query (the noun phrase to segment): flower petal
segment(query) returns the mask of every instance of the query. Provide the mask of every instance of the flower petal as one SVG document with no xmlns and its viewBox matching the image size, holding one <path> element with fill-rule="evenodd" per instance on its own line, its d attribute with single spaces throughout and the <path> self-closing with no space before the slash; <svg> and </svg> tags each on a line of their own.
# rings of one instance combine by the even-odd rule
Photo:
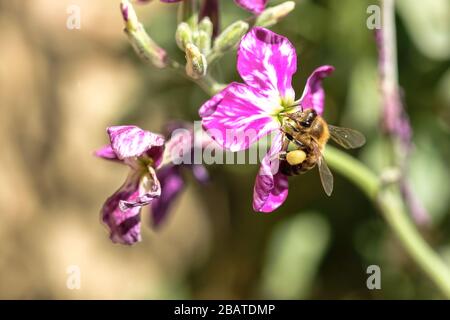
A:
<svg viewBox="0 0 450 320">
<path fill-rule="evenodd" d="M 248 85 L 262 92 L 267 96 L 276 96 L 292 103 L 295 99 L 295 93 L 291 84 L 292 76 L 296 72 L 297 64 L 297 58 L 295 49 L 288 39 L 271 31 L 261 27 L 255 27 L 243 37 L 239 45 L 237 61 L 237 68 L 241 76 Z"/>
<path fill-rule="evenodd" d="M 199 112 L 200 117 L 206 117 L 211 115 L 216 111 L 217 107 L 221 102 L 228 91 L 228 87 L 227 87 L 215 95 L 210 99 L 207 101 L 200 107 Z"/>
<path fill-rule="evenodd" d="M 165 154 L 165 163 L 171 162 L 175 164 L 188 163 L 192 163 L 192 158 L 193 154 L 192 151 L 194 147 L 194 137 L 193 130 L 181 127 L 177 127 L 179 128 L 175 128 L 171 131 L 171 135 L 169 139 L 166 143 Z"/>
<path fill-rule="evenodd" d="M 260 169 L 255 181 L 253 200 L 253 207 L 256 212 L 271 212 L 278 208 L 285 200 L 288 194 L 288 177 L 279 172 L 278 171 L 278 157 L 282 147 L 282 137 L 281 133 L 277 133 L 272 143 L 272 146 L 262 161 Z"/>
<path fill-rule="evenodd" d="M 329 75 L 334 71 L 334 66 L 324 65 L 314 70 L 308 79 L 303 93 L 300 99 L 300 106 L 304 109 L 313 108 L 320 116 L 323 112 L 324 108 L 325 95 L 324 90 L 322 86 L 322 80 Z"/>
<path fill-rule="evenodd" d="M 209 175 L 208 171 L 205 166 L 204 166 L 200 164 L 194 164 L 190 166 L 190 167 L 192 171 L 193 175 L 197 181 L 203 184 L 206 184 L 208 181 L 209 183 Z"/>
<path fill-rule="evenodd" d="M 200 21 L 205 17 L 209 17 L 213 25 L 213 38 L 215 38 L 218 34 L 220 30 L 220 23 L 219 4 L 218 0 L 206 0 L 205 2 L 204 0 L 200 11 L 199 21 Z"/>
<path fill-rule="evenodd" d="M 184 1 L 182 0 L 160 0 L 161 2 L 168 3 L 174 3 Z M 145 4 L 150 2 L 153 0 L 137 0 L 136 2 L 139 4 Z"/>
<path fill-rule="evenodd" d="M 255 14 L 259 14 L 264 10 L 268 0 L 235 0 L 236 4 L 244 9 L 249 11 Z"/>
<path fill-rule="evenodd" d="M 139 192 L 138 196 L 131 200 L 121 200 L 119 204 L 120 209 L 124 211 L 132 208 L 144 206 L 150 203 L 161 195 L 161 188 L 160 183 L 152 166 L 148 166 L 148 172 L 144 174 L 141 173 L 139 185 Z"/>
<path fill-rule="evenodd" d="M 108 128 L 107 131 L 110 138 L 112 148 L 119 159 L 122 159 L 130 157 L 137 157 L 148 151 L 153 147 L 162 147 L 164 144 L 164 138 L 161 136 L 148 131 L 143 130 L 136 126 L 114 126 Z"/>
<path fill-rule="evenodd" d="M 112 160 L 119 161 L 119 160 L 113 149 L 112 150 L 111 145 L 108 144 L 95 151 L 94 154 L 96 156 L 106 160 Z"/>
<path fill-rule="evenodd" d="M 209 106 L 210 115 L 203 113 L 202 126 L 214 140 L 222 147 L 234 151 L 244 150 L 269 132 L 279 127 L 279 124 L 275 117 L 270 115 L 276 114 L 277 104 L 266 97 L 262 96 L 258 91 L 246 85 L 237 83 L 233 83 L 218 94 L 221 98 L 214 107 L 211 107 L 211 101 L 206 102 Z M 203 105 L 201 109 L 207 109 Z M 216 96 L 211 99 L 215 100 Z"/>
<path fill-rule="evenodd" d="M 183 189 L 184 187 L 184 180 L 182 176 L 180 171 L 181 167 L 169 165 L 165 166 L 158 171 L 158 178 L 161 184 L 161 197 L 154 199 L 151 204 L 152 212 L 152 222 L 155 227 L 159 226 L 166 216 L 172 204 Z"/>
<path fill-rule="evenodd" d="M 118 243 L 131 245 L 141 240 L 140 229 L 140 207 L 135 207 L 125 211 L 122 211 L 119 206 L 121 201 L 134 201 L 139 195 L 139 187 L 140 175 L 134 171 L 131 172 L 124 184 L 110 197 L 106 201 L 101 211 L 101 216 L 102 220 L 108 227 L 110 231 L 110 237 L 113 242 Z"/>
<path fill-rule="evenodd" d="M 162 163 L 164 154 L 165 147 L 164 145 L 162 146 L 155 146 L 149 149 L 145 154 L 145 155 L 153 160 L 153 166 L 154 168 L 158 168 L 161 164 Z"/>
</svg>

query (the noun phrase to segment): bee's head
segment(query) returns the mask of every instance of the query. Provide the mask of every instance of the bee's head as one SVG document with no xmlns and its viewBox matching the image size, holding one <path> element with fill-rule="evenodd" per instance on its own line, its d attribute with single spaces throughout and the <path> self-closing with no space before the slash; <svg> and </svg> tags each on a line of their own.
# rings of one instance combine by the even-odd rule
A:
<svg viewBox="0 0 450 320">
<path fill-rule="evenodd" d="M 309 128 L 314 120 L 317 116 L 317 114 L 315 110 L 313 109 L 305 109 L 302 113 L 301 117 L 298 119 L 298 123 L 302 126 L 308 128 Z"/>
</svg>

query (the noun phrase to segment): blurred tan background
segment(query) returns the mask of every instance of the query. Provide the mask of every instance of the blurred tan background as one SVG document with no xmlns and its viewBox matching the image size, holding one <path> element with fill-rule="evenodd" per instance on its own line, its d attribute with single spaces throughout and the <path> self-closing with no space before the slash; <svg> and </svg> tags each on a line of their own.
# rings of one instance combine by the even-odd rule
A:
<svg viewBox="0 0 450 320">
<path fill-rule="evenodd" d="M 0 298 L 163 298 L 184 272 L 204 256 L 208 248 L 209 235 L 204 225 L 209 223 L 195 192 L 189 190 L 183 194 L 178 210 L 183 214 L 172 215 L 163 229 L 156 234 L 143 225 L 143 241 L 132 249 L 111 244 L 106 230 L 100 223 L 98 212 L 105 198 L 118 188 L 126 175 L 126 168 L 102 161 L 91 156 L 94 150 L 107 142 L 105 128 L 118 122 L 128 97 L 141 88 L 137 80 L 138 66 L 128 59 L 118 57 L 117 52 L 129 46 L 123 33 L 118 1 L 37 0 L 21 2 L 0 1 L 0 105 L 0 143 L 3 151 L 0 155 L 0 175 L 3 181 L 0 185 Z M 66 10 L 72 3 L 81 7 L 81 29 L 67 30 L 66 21 L 69 16 Z M 70 290 L 65 286 L 68 278 L 67 268 L 72 265 L 79 266 L 81 273 L 81 290 Z M 148 126 L 160 126 L 162 116 L 155 111 Z M 145 13 L 150 16 L 166 8 L 157 4 Z M 190 228 L 184 228 L 188 220 Z"/>
</svg>

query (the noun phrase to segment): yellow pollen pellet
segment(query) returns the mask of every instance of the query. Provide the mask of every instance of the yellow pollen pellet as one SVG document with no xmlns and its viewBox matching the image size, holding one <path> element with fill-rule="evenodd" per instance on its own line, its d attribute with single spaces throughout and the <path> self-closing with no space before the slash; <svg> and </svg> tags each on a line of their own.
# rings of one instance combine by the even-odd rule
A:
<svg viewBox="0 0 450 320">
<path fill-rule="evenodd" d="M 286 159 L 290 165 L 297 165 L 302 163 L 306 158 L 306 154 L 304 151 L 300 150 L 293 150 L 295 151 L 288 152 L 286 156 Z"/>
</svg>

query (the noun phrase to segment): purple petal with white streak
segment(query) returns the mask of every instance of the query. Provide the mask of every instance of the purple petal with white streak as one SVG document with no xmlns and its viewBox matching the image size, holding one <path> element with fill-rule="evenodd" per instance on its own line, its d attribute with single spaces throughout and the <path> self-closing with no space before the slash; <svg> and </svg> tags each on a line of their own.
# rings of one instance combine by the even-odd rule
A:
<svg viewBox="0 0 450 320">
<path fill-rule="evenodd" d="M 254 210 L 258 212 L 271 212 L 277 209 L 281 205 L 283 204 L 288 195 L 288 177 L 277 171 L 279 163 L 278 159 L 282 146 L 282 134 L 278 132 L 273 140 L 271 148 L 262 161 L 256 180 L 254 188 L 253 205 Z"/>
<path fill-rule="evenodd" d="M 210 99 L 207 101 L 200 107 L 199 112 L 200 117 L 206 117 L 212 115 L 215 111 L 217 107 L 221 102 L 228 91 L 227 88 L 225 88 Z"/>
<path fill-rule="evenodd" d="M 325 98 L 325 94 L 324 90 L 322 86 L 322 80 L 329 75 L 334 71 L 334 66 L 324 65 L 314 70 L 308 79 L 303 93 L 300 99 L 300 106 L 304 109 L 313 108 L 320 116 L 324 110 Z"/>
<path fill-rule="evenodd" d="M 123 159 L 131 157 L 138 157 L 149 150 L 153 147 L 162 147 L 164 144 L 164 139 L 162 136 L 143 130 L 136 126 L 114 126 L 108 128 L 107 131 L 110 138 L 112 148 L 119 159 Z"/>
<path fill-rule="evenodd" d="M 203 127 L 208 133 L 221 147 L 234 151 L 246 150 L 251 144 L 257 141 L 263 136 L 279 127 L 279 123 L 273 116 L 279 111 L 277 102 L 270 99 L 262 95 L 255 89 L 243 84 L 236 83 L 232 83 L 219 94 L 221 98 L 215 107 L 210 109 L 210 111 L 215 110 L 208 116 L 203 116 L 202 123 Z"/>
<path fill-rule="evenodd" d="M 108 160 L 120 161 L 114 151 L 109 144 L 102 147 L 94 152 L 94 155 L 103 159 Z"/>
<path fill-rule="evenodd" d="M 121 200 L 119 204 L 120 209 L 124 211 L 132 208 L 145 206 L 161 195 L 161 188 L 160 183 L 153 168 L 149 166 L 148 168 L 148 172 L 140 176 L 139 188 L 139 192 L 138 196 L 131 200 Z"/>
<path fill-rule="evenodd" d="M 136 172 L 132 171 L 123 185 L 110 197 L 106 201 L 101 211 L 101 215 L 102 221 L 108 226 L 110 233 L 110 237 L 113 242 L 130 245 L 135 243 L 141 240 L 140 229 L 140 207 L 135 207 L 125 211 L 122 211 L 119 206 L 121 201 L 134 201 L 139 195 L 139 187 L 140 175 Z"/>
<path fill-rule="evenodd" d="M 297 68 L 297 57 L 295 49 L 288 39 L 271 31 L 261 27 L 255 27 L 243 37 L 239 45 L 237 61 L 237 68 L 241 76 L 248 85 L 260 91 L 267 96 L 275 96 L 293 102 L 295 99 L 295 93 L 291 85 L 292 77 Z"/>
</svg>

